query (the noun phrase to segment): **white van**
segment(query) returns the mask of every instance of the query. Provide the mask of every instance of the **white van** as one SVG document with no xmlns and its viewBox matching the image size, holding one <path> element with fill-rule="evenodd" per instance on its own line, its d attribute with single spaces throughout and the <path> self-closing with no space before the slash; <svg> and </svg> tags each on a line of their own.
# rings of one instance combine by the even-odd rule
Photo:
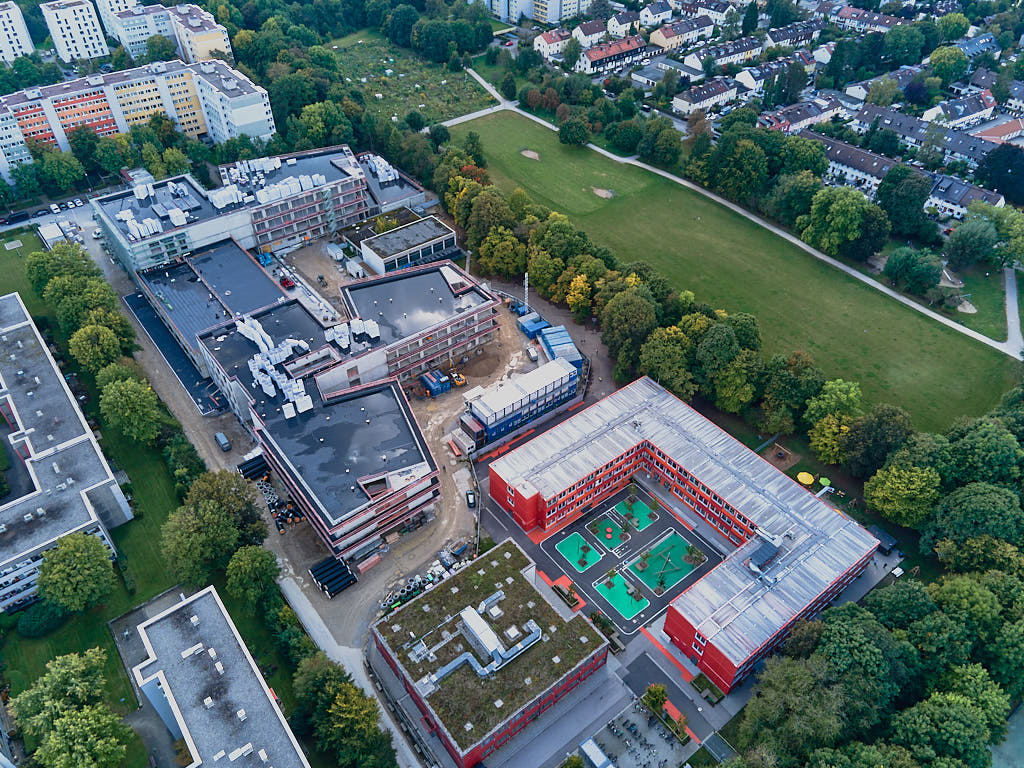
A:
<svg viewBox="0 0 1024 768">
<path fill-rule="evenodd" d="M 527 354 L 529 358 L 532 362 L 537 362 L 539 358 L 538 352 L 535 347 L 531 345 L 532 346 L 527 347 Z"/>
</svg>

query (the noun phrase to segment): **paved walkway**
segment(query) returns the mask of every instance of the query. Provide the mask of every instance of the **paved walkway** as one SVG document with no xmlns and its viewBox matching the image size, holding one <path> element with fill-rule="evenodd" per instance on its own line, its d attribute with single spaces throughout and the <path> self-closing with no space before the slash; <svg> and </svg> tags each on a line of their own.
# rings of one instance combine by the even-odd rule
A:
<svg viewBox="0 0 1024 768">
<path fill-rule="evenodd" d="M 1024 354 L 1024 333 L 1022 333 L 1019 310 L 1017 277 L 1016 270 L 1007 266 L 1004 270 L 1005 280 L 1005 296 L 1008 337 L 1006 344 L 1010 349 L 1016 350 L 1020 354 Z"/>
<path fill-rule="evenodd" d="M 1024 336 L 1021 332 L 1016 293 L 1016 280 L 1007 280 L 1006 298 L 1008 341 L 1000 342 L 962 325 L 925 307 L 852 267 L 811 247 L 791 233 L 734 203 L 684 178 L 647 164 L 633 157 L 624 158 L 591 143 L 586 147 L 618 163 L 631 165 L 658 175 L 708 198 L 759 225 L 825 263 L 935 321 L 1018 360 L 1023 360 Z M 512 111 L 554 132 L 559 129 L 547 121 L 520 108 L 513 102 L 503 99 L 496 90 L 473 70 L 469 68 L 469 73 L 499 100 L 499 105 L 448 121 L 444 125 L 451 126 L 501 111 Z"/>
<path fill-rule="evenodd" d="M 382 725 L 390 732 L 400 768 L 420 768 L 421 763 L 407 742 L 403 733 L 393 719 L 384 702 L 380 700 L 364 666 L 364 656 L 361 649 L 343 646 L 336 642 L 330 630 L 305 594 L 295 581 L 286 577 L 278 582 L 288 603 L 296 613 L 300 621 L 317 646 L 324 651 L 329 658 L 344 667 L 354 681 L 368 694 L 374 697 L 380 708 Z"/>
</svg>

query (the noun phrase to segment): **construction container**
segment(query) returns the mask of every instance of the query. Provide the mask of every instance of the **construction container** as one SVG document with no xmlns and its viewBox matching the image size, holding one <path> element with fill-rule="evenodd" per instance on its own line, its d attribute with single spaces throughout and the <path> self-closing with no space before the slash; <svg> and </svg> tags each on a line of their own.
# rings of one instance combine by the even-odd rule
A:
<svg viewBox="0 0 1024 768">
<path fill-rule="evenodd" d="M 582 370 L 583 362 L 583 357 L 577 348 L 570 335 L 564 326 L 555 326 L 541 329 L 538 333 L 538 337 L 547 356 L 551 359 L 561 358 L 566 360 L 579 370 Z"/>
<path fill-rule="evenodd" d="M 530 312 L 530 313 L 521 315 L 517 321 L 517 324 L 520 330 L 525 332 L 525 327 L 533 321 L 540 319 L 538 312 Z"/>
<path fill-rule="evenodd" d="M 450 377 L 439 370 L 435 369 L 427 372 L 420 376 L 420 381 L 433 399 L 444 393 L 450 391 L 452 386 Z"/>
</svg>

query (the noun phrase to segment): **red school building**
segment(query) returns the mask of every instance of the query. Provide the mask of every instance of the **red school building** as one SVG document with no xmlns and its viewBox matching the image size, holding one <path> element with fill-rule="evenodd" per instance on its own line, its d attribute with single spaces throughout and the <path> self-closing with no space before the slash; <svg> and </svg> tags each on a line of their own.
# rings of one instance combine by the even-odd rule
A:
<svg viewBox="0 0 1024 768">
<path fill-rule="evenodd" d="M 857 523 L 826 504 L 646 376 L 630 384 L 495 461 L 489 467 L 490 495 L 525 530 L 554 528 L 580 516 L 624 487 L 635 474 L 643 473 L 674 496 L 680 506 L 702 517 L 736 548 L 723 561 L 673 601 L 666 616 L 666 633 L 719 688 L 726 692 L 786 637 L 794 621 L 816 614 L 863 570 L 879 543 Z"/>
</svg>

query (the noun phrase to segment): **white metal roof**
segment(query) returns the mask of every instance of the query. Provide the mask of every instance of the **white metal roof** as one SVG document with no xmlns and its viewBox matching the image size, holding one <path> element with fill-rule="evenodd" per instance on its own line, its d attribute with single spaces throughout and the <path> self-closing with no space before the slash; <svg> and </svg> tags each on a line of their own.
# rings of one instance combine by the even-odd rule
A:
<svg viewBox="0 0 1024 768">
<path fill-rule="evenodd" d="M 538 491 L 546 500 L 575 484 L 635 446 L 646 443 L 680 465 L 755 524 L 760 536 L 734 550 L 725 560 L 676 599 L 672 605 L 735 664 L 740 665 L 856 563 L 877 547 L 877 540 L 854 521 L 825 503 L 646 376 L 623 388 L 492 463 L 495 473 L 526 496 Z M 747 566 L 750 556 L 767 540 L 779 549 L 760 577 Z"/>
<path fill-rule="evenodd" d="M 466 393 L 466 402 L 473 401 L 473 410 L 479 414 L 486 417 L 495 414 L 499 414 L 516 403 L 542 391 L 547 387 L 555 384 L 564 378 L 577 373 L 576 368 L 569 362 L 561 357 L 519 376 L 498 382 L 484 389 L 476 388 Z"/>
</svg>

